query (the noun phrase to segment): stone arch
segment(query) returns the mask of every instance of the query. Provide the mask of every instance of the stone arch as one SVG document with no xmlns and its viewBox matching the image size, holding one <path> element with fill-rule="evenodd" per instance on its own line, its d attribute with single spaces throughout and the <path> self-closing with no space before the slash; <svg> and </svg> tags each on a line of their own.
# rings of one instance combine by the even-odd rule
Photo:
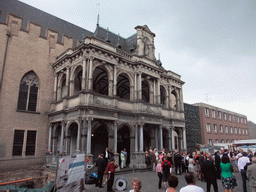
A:
<svg viewBox="0 0 256 192">
<path fill-rule="evenodd" d="M 131 91 L 131 85 L 129 77 L 126 73 L 120 73 L 117 77 L 117 84 L 116 91 L 116 95 L 121 98 L 124 99 L 130 100 L 131 98 L 130 99 Z"/>
<path fill-rule="evenodd" d="M 83 70 L 83 68 L 82 64 L 78 64 L 76 65 L 71 68 L 70 75 L 70 81 L 74 81 L 75 78 L 78 72 L 78 70 L 79 72 L 81 67 L 82 69 L 80 70 Z"/>
<path fill-rule="evenodd" d="M 78 137 L 77 139 L 78 127 L 78 122 L 76 121 L 72 121 L 68 123 L 67 127 L 66 131 L 67 129 L 66 139 L 67 139 L 66 143 L 67 141 L 67 154 L 71 155 L 74 154 L 77 149 L 76 148 L 77 141 Z"/>
<path fill-rule="evenodd" d="M 123 73 L 127 75 L 129 77 L 130 85 L 130 86 L 134 86 L 134 76 L 128 72 L 126 71 L 124 71 L 120 69 L 117 73 L 117 77 L 121 74 Z"/>
<path fill-rule="evenodd" d="M 125 123 L 122 123 L 122 124 L 118 126 L 117 135 L 117 152 L 120 154 L 122 150 L 126 149 L 127 155 L 127 160 L 126 165 L 129 165 L 130 161 L 131 145 L 131 130 L 132 130 L 129 124 Z"/>
<path fill-rule="evenodd" d="M 62 126 L 60 124 L 56 124 L 55 126 L 54 124 L 53 135 L 53 153 L 55 154 L 59 154 L 60 151 L 61 153 L 61 132 Z"/>
<path fill-rule="evenodd" d="M 93 121 L 92 125 L 91 146 L 91 151 L 94 156 L 94 159 L 97 159 L 100 154 L 104 151 L 107 146 L 108 148 L 109 142 L 109 135 L 110 129 L 106 122 L 101 120 L 95 120 L 97 121 Z"/>
<path fill-rule="evenodd" d="M 80 65 L 78 65 L 74 68 L 73 68 L 70 80 L 71 92 L 72 93 L 71 96 L 73 95 L 77 95 L 82 89 L 82 79 L 83 67 Z"/>
<path fill-rule="evenodd" d="M 92 74 L 94 74 L 95 69 L 98 67 L 104 68 L 106 71 L 108 75 L 109 79 L 109 80 L 113 80 L 113 73 L 109 66 L 109 64 L 105 63 L 104 64 L 101 62 L 96 60 L 96 61 L 93 62 L 93 65 Z"/>
<path fill-rule="evenodd" d="M 93 72 L 93 90 L 97 93 L 105 95 L 108 95 L 109 93 L 109 74 L 107 69 L 102 65 L 100 65 L 95 68 Z"/>
<path fill-rule="evenodd" d="M 178 98 L 176 90 L 172 90 L 172 92 L 170 94 L 170 103 L 171 109 L 177 110 L 178 108 Z"/>
</svg>

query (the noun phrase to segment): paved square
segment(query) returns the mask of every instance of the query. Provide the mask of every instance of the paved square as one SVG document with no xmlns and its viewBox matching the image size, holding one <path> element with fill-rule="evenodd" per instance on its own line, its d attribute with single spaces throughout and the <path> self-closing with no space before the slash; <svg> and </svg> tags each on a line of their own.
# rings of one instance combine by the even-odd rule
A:
<svg viewBox="0 0 256 192">
<path fill-rule="evenodd" d="M 142 191 L 145 192 L 151 192 L 164 191 L 163 189 L 161 190 L 158 189 L 158 177 L 157 177 L 155 172 L 151 171 L 146 171 L 148 172 L 139 172 L 123 174 L 116 174 L 115 176 L 115 180 L 121 177 L 124 177 L 127 181 L 128 182 L 127 187 L 124 191 L 128 191 L 132 189 L 132 179 L 136 177 L 140 179 L 142 182 Z M 242 180 L 240 174 L 241 173 L 234 173 L 232 174 L 236 177 L 238 186 L 232 191 L 234 192 L 242 192 Z M 85 186 L 86 190 L 84 191 L 89 191 L 100 192 L 107 191 L 107 189 L 106 185 L 101 189 L 95 187 L 95 185 L 87 185 Z M 175 189 L 178 191 L 184 186 L 186 186 L 186 182 L 184 176 L 185 174 L 181 175 L 178 175 L 179 183 L 178 187 Z M 201 187 L 206 191 L 206 182 L 203 182 L 199 180 L 198 179 L 196 185 L 200 186 Z M 221 180 L 218 180 L 218 186 L 219 192 L 224 191 Z M 211 187 L 211 191 L 213 191 L 213 187 Z M 112 188 L 116 191 L 115 187 Z M 161 187 L 164 187 L 163 183 Z"/>
</svg>

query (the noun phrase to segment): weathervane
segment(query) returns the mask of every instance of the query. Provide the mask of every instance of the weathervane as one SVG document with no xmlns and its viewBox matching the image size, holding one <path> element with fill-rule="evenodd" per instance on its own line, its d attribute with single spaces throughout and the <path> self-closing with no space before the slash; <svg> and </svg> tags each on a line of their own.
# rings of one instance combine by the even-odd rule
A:
<svg viewBox="0 0 256 192">
<path fill-rule="evenodd" d="M 98 7 L 99 6 L 98 10 L 97 23 L 97 27 L 99 24 L 99 19 L 100 15 L 99 17 L 100 9 L 100 3 L 97 3 Z"/>
</svg>

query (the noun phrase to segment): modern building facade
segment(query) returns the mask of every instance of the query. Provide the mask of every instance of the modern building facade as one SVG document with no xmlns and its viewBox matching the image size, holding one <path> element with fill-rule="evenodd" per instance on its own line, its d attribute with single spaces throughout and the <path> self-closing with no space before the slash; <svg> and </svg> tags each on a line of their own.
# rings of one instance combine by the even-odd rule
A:
<svg viewBox="0 0 256 192">
<path fill-rule="evenodd" d="M 249 134 L 249 138 L 252 139 L 256 139 L 256 124 L 251 121 L 248 121 Z"/>
<path fill-rule="evenodd" d="M 127 148 L 130 165 L 137 167 L 144 167 L 144 148 L 151 147 L 161 149 L 186 151 L 186 134 L 182 87 L 184 83 L 179 75 L 162 67 L 161 61 L 155 58 L 154 43 L 155 34 L 145 25 L 135 27 L 135 33 L 128 38 L 124 38 L 101 27 L 97 24 L 95 32 L 91 32 L 48 14 L 21 2 L 14 0 L 7 1 L 0 0 L 0 68 L 1 72 L 0 85 L 0 129 L 1 133 L 0 148 L 0 160 L 6 159 L 35 158 L 34 163 L 41 163 L 36 157 L 44 156 L 46 149 L 54 154 L 62 154 L 85 153 L 91 161 L 107 147 L 116 154 L 116 160 L 121 149 Z M 175 135 L 177 139 L 175 144 Z"/>
<path fill-rule="evenodd" d="M 238 140 L 245 139 L 249 139 L 249 132 L 248 128 L 247 117 L 244 115 L 233 112 L 213 106 L 203 103 L 197 103 L 192 105 L 200 107 L 199 108 L 200 120 L 201 126 L 202 144 L 210 146 L 214 144 L 215 143 L 231 143 L 235 140 L 240 139 Z"/>
<path fill-rule="evenodd" d="M 185 120 L 186 133 L 187 143 L 187 150 L 188 152 L 192 152 L 196 150 L 194 149 L 198 149 L 198 146 L 202 144 L 201 128 L 200 117 L 199 108 L 200 107 L 185 103 L 184 102 Z"/>
</svg>

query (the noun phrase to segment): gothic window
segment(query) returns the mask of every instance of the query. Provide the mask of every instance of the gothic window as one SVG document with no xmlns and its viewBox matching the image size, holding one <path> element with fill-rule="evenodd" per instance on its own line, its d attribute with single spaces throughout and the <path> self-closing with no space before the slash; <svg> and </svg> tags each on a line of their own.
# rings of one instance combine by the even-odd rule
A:
<svg viewBox="0 0 256 192">
<path fill-rule="evenodd" d="M 108 95 L 109 82 L 108 81 L 108 75 L 105 69 L 101 67 L 97 67 L 94 71 L 93 76 L 93 90 L 97 93 L 104 95 Z"/>
<path fill-rule="evenodd" d="M 12 155 L 15 156 L 21 156 L 22 154 L 23 145 L 24 137 L 24 130 L 15 130 L 14 135 L 13 148 Z"/>
<path fill-rule="evenodd" d="M 22 79 L 21 78 L 19 93 L 17 110 L 31 111 L 36 111 L 38 94 L 39 82 L 37 77 L 35 73 L 31 71 L 24 75 Z"/>
<path fill-rule="evenodd" d="M 149 87 L 148 83 L 144 80 L 142 83 L 142 99 L 144 102 L 148 102 L 149 104 Z"/>
<path fill-rule="evenodd" d="M 130 84 L 128 76 L 125 74 L 120 74 L 117 79 L 117 96 L 123 99 L 125 99 L 130 100 Z"/>
<path fill-rule="evenodd" d="M 160 93 L 161 103 L 164 107 L 166 103 L 166 101 L 165 103 L 166 99 L 166 92 L 164 87 L 162 86 L 160 86 Z"/>
</svg>

